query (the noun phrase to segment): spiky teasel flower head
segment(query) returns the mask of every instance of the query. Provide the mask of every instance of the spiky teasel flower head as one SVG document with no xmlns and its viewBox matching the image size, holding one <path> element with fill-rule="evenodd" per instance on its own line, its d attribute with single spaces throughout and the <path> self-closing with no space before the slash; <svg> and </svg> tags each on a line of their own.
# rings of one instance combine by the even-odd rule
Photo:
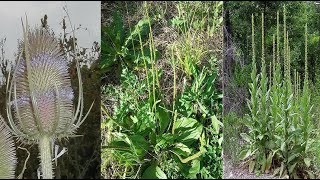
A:
<svg viewBox="0 0 320 180">
<path fill-rule="evenodd" d="M 0 117 L 0 179 L 14 179 L 16 163 L 17 162 L 16 157 L 15 149 L 14 146 L 14 142 L 9 131 L 6 127 L 1 116 Z"/>
<path fill-rule="evenodd" d="M 15 134 L 22 139 L 30 141 L 37 141 L 44 135 L 51 138 L 58 138 L 69 137 L 73 135 L 75 131 L 82 123 L 86 117 L 82 118 L 83 104 L 83 99 L 82 84 L 79 65 L 77 60 L 77 64 L 79 83 L 79 92 L 78 105 L 75 113 L 73 103 L 74 94 L 71 86 L 71 82 L 68 70 L 68 62 L 61 48 L 57 39 L 45 29 L 41 28 L 36 28 L 29 31 L 28 24 L 24 29 L 24 39 L 22 43 L 22 50 L 19 57 L 10 83 L 8 83 L 7 90 L 8 95 L 7 98 L 7 112 L 11 128 Z M 12 106 L 14 114 L 11 113 Z"/>
</svg>

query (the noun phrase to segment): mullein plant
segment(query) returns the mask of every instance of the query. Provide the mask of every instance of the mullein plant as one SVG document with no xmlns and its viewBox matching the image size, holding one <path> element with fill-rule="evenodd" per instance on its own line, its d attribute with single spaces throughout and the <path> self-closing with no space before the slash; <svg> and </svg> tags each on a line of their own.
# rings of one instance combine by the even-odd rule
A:
<svg viewBox="0 0 320 180">
<path fill-rule="evenodd" d="M 23 25 L 23 40 L 21 50 L 15 67 L 12 76 L 9 73 L 7 84 L 7 114 L 10 128 L 12 132 L 20 141 L 30 144 L 38 144 L 41 167 L 41 171 L 43 179 L 50 179 L 54 178 L 52 162 L 52 144 L 58 139 L 74 137 L 77 129 L 83 123 L 92 107 L 92 104 L 87 114 L 83 118 L 83 109 L 84 105 L 83 98 L 83 91 L 80 70 L 80 65 L 76 57 L 76 64 L 79 86 L 78 104 L 75 111 L 73 101 L 74 95 L 68 70 L 68 63 L 65 55 L 59 44 L 58 40 L 44 28 L 38 28 L 30 29 L 26 19 L 26 26 Z"/>
<path fill-rule="evenodd" d="M 277 13 L 277 21 L 276 38 L 273 34 L 273 57 L 269 77 L 271 77 L 269 83 L 269 88 L 267 85 L 268 81 L 265 62 L 264 51 L 264 18 L 262 13 L 262 65 L 261 72 L 257 74 L 255 51 L 254 32 L 254 19 L 252 15 L 252 69 L 250 88 L 251 98 L 248 103 L 251 113 L 246 115 L 245 124 L 249 128 L 249 133 L 240 134 L 247 143 L 246 147 L 240 154 L 240 159 L 245 159 L 249 157 L 249 169 L 251 173 L 255 169 L 261 172 L 269 172 L 272 166 L 272 162 L 279 162 L 280 167 L 274 167 L 274 174 L 278 174 L 283 177 L 298 178 L 297 170 L 303 171 L 299 175 L 303 177 L 313 177 L 312 172 L 308 170 L 311 164 L 312 159 L 308 158 L 308 153 L 312 152 L 312 145 L 316 132 L 312 120 L 312 106 L 310 103 L 310 94 L 308 76 L 307 45 L 308 41 L 307 34 L 307 24 L 305 28 L 305 72 L 304 83 L 302 89 L 302 93 L 300 93 L 300 76 L 298 72 L 294 71 L 294 76 L 293 83 L 291 77 L 289 36 L 286 26 L 286 10 L 284 6 L 283 18 L 284 19 L 283 42 L 283 75 L 281 70 L 280 55 L 279 18 L 279 13 Z"/>
<path fill-rule="evenodd" d="M 9 130 L 5 124 L 3 119 L 0 115 L 0 179 L 14 179 L 16 164 L 17 160 L 16 159 L 16 155 L 14 143 L 13 139 Z"/>
</svg>

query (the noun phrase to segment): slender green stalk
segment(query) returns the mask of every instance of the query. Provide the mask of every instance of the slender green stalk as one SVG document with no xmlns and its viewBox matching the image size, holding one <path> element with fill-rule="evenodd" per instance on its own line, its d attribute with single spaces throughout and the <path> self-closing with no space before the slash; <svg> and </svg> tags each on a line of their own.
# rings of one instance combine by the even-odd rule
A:
<svg viewBox="0 0 320 180">
<path fill-rule="evenodd" d="M 261 22 L 262 33 L 261 37 L 262 49 L 261 48 L 262 52 L 262 67 L 265 66 L 265 59 L 264 44 L 264 13 L 262 13 L 262 17 L 261 20 L 262 24 Z M 262 68 L 262 72 L 264 69 L 265 68 Z"/>
<path fill-rule="evenodd" d="M 305 26 L 305 72 L 304 83 L 303 92 L 302 103 L 302 107 L 301 109 L 303 114 L 302 118 L 303 122 L 303 128 L 305 129 L 303 133 L 304 138 L 305 142 L 309 141 L 308 140 L 308 130 L 310 127 L 310 123 L 311 119 L 309 115 L 310 108 L 311 108 L 309 104 L 310 104 L 310 100 L 308 82 L 308 58 L 307 54 L 308 48 L 307 26 L 307 23 Z M 307 144 L 306 142 L 305 145 L 305 149 L 307 148 Z"/>
<path fill-rule="evenodd" d="M 267 116 L 268 118 L 267 111 L 267 96 L 268 88 L 267 84 L 268 82 L 266 66 L 264 48 L 264 15 L 262 12 L 262 25 L 261 23 L 262 31 L 261 39 L 262 49 L 261 47 L 262 54 L 262 58 L 261 56 L 262 61 L 261 80 L 260 84 L 261 88 L 261 95 L 260 93 L 261 100 L 261 104 L 262 126 L 267 127 L 262 129 L 264 130 L 260 133 L 263 134 L 264 134 L 268 132 L 267 123 L 268 123 Z M 264 147 L 264 151 L 266 151 L 266 149 L 265 149 L 267 141 L 261 141 L 263 142 L 262 146 Z"/>
<path fill-rule="evenodd" d="M 284 72 L 286 72 L 286 62 L 285 64 L 286 60 L 286 13 L 285 4 L 284 6 L 283 16 L 284 26 L 283 24 L 284 28 L 283 35 L 284 43 L 283 47 L 284 51 Z"/>
<path fill-rule="evenodd" d="M 148 11 L 148 7 L 147 2 L 144 2 L 144 6 L 146 10 L 146 16 L 148 19 L 150 33 L 149 31 L 149 41 L 150 57 L 152 72 L 151 70 L 152 76 L 152 89 L 153 99 L 153 103 L 152 108 L 153 106 L 153 112 L 156 112 L 156 91 L 155 93 L 156 87 L 156 73 L 157 75 L 155 64 L 155 51 L 153 47 L 154 47 L 153 38 L 152 30 L 151 26 L 151 22 Z"/>
<path fill-rule="evenodd" d="M 173 46 L 171 49 L 172 64 L 173 72 L 173 82 L 174 80 L 173 84 L 174 82 L 173 87 L 173 102 L 175 102 L 177 90 L 176 89 L 176 70 L 175 59 L 173 50 Z M 173 103 L 173 110 L 171 111 L 175 112 L 175 103 Z"/>
<path fill-rule="evenodd" d="M 307 43 L 308 45 L 307 30 L 307 23 L 305 26 L 305 79 L 304 79 L 306 86 L 308 83 L 308 68 L 307 66 L 308 62 L 307 57 L 308 47 Z"/>
<path fill-rule="evenodd" d="M 267 89 L 271 89 L 272 85 L 271 81 L 273 77 L 272 76 L 272 63 L 270 60 L 269 65 L 269 81 L 270 79 L 269 88 Z"/>
<path fill-rule="evenodd" d="M 274 86 L 275 82 L 275 78 L 276 80 L 275 76 L 276 72 L 275 73 L 276 69 L 276 63 L 275 65 L 276 61 L 275 63 L 276 55 L 276 54 L 275 50 L 276 52 L 275 47 L 275 34 L 273 34 L 273 57 L 272 64 L 273 76 L 272 77 L 273 79 L 272 80 Z M 271 77 L 271 73 L 270 72 L 270 77 Z M 271 80 L 270 78 L 270 83 L 271 81 Z"/>
<path fill-rule="evenodd" d="M 253 52 L 252 59 L 252 63 L 256 64 L 254 63 L 256 63 L 255 60 L 256 60 L 255 55 L 255 47 L 254 32 L 254 16 L 252 13 L 252 54 Z M 256 65 L 255 64 L 253 68 L 256 69 Z"/>
<path fill-rule="evenodd" d="M 257 91 L 258 86 L 257 81 L 258 83 L 257 75 L 256 60 L 255 51 L 255 47 L 254 30 L 254 17 L 252 13 L 252 67 L 251 78 L 252 84 L 250 85 L 251 93 L 251 111 L 253 123 L 255 123 L 256 118 L 258 111 L 258 103 L 257 99 L 258 99 L 257 95 L 258 89 Z"/>
<path fill-rule="evenodd" d="M 139 28 L 138 35 L 140 44 L 140 48 L 143 59 L 145 72 L 146 73 L 147 85 L 148 87 L 147 88 L 149 99 L 151 99 L 150 86 L 148 72 L 147 64 L 144 53 L 143 48 L 142 40 L 140 32 L 140 30 Z"/>
</svg>

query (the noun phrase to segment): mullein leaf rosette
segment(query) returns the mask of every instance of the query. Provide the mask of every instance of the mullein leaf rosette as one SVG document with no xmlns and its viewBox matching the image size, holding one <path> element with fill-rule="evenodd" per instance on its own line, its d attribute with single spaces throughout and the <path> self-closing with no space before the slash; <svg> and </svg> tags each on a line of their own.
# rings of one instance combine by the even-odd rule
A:
<svg viewBox="0 0 320 180">
<path fill-rule="evenodd" d="M 10 132 L 5 125 L 1 116 L 0 117 L 0 179 L 14 179 L 16 164 L 17 160 L 16 159 L 16 155 L 14 143 Z"/>
</svg>

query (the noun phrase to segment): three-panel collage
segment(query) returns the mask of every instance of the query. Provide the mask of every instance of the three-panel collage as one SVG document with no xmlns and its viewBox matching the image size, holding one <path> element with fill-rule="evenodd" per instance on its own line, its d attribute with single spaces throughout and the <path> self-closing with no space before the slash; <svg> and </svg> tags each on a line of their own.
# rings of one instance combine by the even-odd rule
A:
<svg viewBox="0 0 320 180">
<path fill-rule="evenodd" d="M 0 179 L 316 179 L 320 178 L 320 1 L 124 1 L 0 1 Z"/>
</svg>

